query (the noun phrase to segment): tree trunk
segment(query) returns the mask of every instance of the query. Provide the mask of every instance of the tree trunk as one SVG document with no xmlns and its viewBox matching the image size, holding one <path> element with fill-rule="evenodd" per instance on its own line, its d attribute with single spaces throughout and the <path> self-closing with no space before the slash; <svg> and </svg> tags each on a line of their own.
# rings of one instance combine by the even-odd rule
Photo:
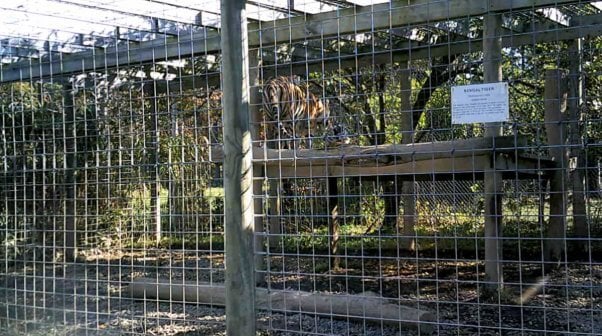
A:
<svg viewBox="0 0 602 336">
<path fill-rule="evenodd" d="M 566 79 L 566 74 L 557 69 L 550 69 L 546 71 L 545 86 L 545 112 L 544 117 L 549 153 L 553 160 L 557 162 L 557 167 L 554 171 L 550 183 L 550 213 L 545 248 L 545 258 L 547 262 L 558 262 L 564 260 L 567 205 L 566 191 L 568 186 L 565 182 L 568 168 L 567 151 L 565 146 L 566 136 L 566 126 L 564 118 L 567 105 L 567 94 L 566 89 L 563 84 Z"/>
<path fill-rule="evenodd" d="M 586 163 L 584 149 L 580 145 L 583 140 L 583 133 L 580 126 L 582 118 L 581 111 L 581 107 L 583 102 L 582 95 L 583 88 L 581 75 L 582 69 L 581 59 L 582 47 L 582 41 L 580 39 L 569 42 L 570 60 L 568 109 L 569 123 L 569 137 L 572 150 L 571 156 L 574 160 L 575 165 L 572 169 L 571 175 L 572 189 L 573 236 L 578 239 L 574 245 L 579 252 L 587 252 L 587 245 L 580 239 L 587 238 L 588 233 L 585 198 L 585 181 Z"/>
<path fill-rule="evenodd" d="M 496 153 L 493 151 L 491 155 L 491 167 L 484 173 L 485 223 L 484 231 L 485 241 L 485 270 L 486 276 L 485 295 L 498 293 L 503 285 L 502 242 L 502 174 L 496 171 L 495 162 Z M 502 23 L 500 14 L 488 13 L 484 19 L 483 43 L 484 57 L 484 83 L 496 83 L 502 81 L 502 68 L 501 35 Z M 501 123 L 487 123 L 485 127 L 485 137 L 493 137 L 502 135 Z"/>
<path fill-rule="evenodd" d="M 320 293 L 284 290 L 268 290 L 264 288 L 254 288 L 257 304 L 257 309 L 282 312 L 289 314 L 303 313 L 311 315 L 319 315 L 331 318 L 351 319 L 361 321 L 368 321 L 396 326 L 402 325 L 408 328 L 417 329 L 425 334 L 431 334 L 434 329 L 435 316 L 431 313 L 426 311 L 391 303 L 389 298 L 378 297 L 371 293 L 364 293 L 357 295 Z M 127 287 L 130 297 L 155 301 L 158 299 L 179 302 L 198 303 L 216 306 L 228 306 L 225 300 L 227 293 L 226 289 L 222 284 L 199 283 L 195 281 L 181 281 L 143 278 L 135 280 Z M 254 334 L 236 334 L 239 335 L 255 335 Z M 227 320 L 232 318 L 229 314 Z"/>
<path fill-rule="evenodd" d="M 414 251 L 416 247 L 415 231 L 416 213 L 416 202 L 415 185 L 414 181 L 403 181 L 401 190 L 403 209 L 403 228 L 402 233 L 403 237 L 402 242 L 400 247 L 407 250 Z M 411 99 L 412 92 L 410 64 L 408 61 L 407 68 L 403 70 L 400 77 L 401 98 L 402 128 L 402 144 L 411 144 L 414 140 L 414 124 Z"/>
</svg>

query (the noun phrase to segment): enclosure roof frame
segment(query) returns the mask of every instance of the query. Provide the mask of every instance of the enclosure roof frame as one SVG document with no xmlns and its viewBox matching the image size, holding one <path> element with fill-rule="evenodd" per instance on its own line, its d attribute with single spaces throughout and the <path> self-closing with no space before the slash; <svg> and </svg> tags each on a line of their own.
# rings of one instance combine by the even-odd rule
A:
<svg viewBox="0 0 602 336">
<path fill-rule="evenodd" d="M 397 0 L 386 3 L 363 7 L 357 6 L 311 15 L 298 16 L 275 20 L 249 23 L 249 47 L 254 47 L 284 43 L 290 43 L 312 39 L 417 25 L 449 20 L 465 17 L 477 17 L 490 12 L 518 11 L 574 4 L 584 4 L 581 0 L 492 0 L 488 1 L 476 0 L 457 0 L 433 3 L 422 1 L 408 5 L 406 1 Z M 152 62 L 212 54 L 218 54 L 220 50 L 220 34 L 216 31 L 203 31 L 184 36 L 175 37 L 165 36 L 157 39 L 135 43 L 122 43 L 107 47 L 70 54 L 33 59 L 6 65 L 0 65 L 0 82 L 22 81 L 27 79 L 69 75 L 98 69 L 99 63 L 105 69 L 136 66 Z M 601 33 L 602 18 L 597 16 L 588 20 L 590 26 L 586 29 L 582 28 L 570 35 L 576 38 Z"/>
</svg>

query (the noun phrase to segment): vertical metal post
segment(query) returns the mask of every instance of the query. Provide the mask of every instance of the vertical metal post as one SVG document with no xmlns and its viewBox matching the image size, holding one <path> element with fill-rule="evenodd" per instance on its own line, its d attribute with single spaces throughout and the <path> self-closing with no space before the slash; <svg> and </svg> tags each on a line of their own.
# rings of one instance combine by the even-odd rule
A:
<svg viewBox="0 0 602 336">
<path fill-rule="evenodd" d="M 253 236 L 254 230 L 253 177 L 251 135 L 249 119 L 249 82 L 248 35 L 244 0 L 221 0 L 222 33 L 221 46 L 223 55 L 222 66 L 224 121 L 224 156 L 225 222 L 226 278 L 226 320 L 227 334 L 239 336 L 255 334 L 255 293 Z"/>
<path fill-rule="evenodd" d="M 496 154 L 492 153 L 490 168 L 484 173 L 485 223 L 484 233 L 485 237 L 485 268 L 487 287 L 493 290 L 501 288 L 503 284 L 503 266 L 501 261 L 502 253 L 502 177 L 501 173 L 496 172 L 495 161 Z M 484 68 L 484 83 L 493 83 L 502 81 L 502 62 L 501 15 L 494 13 L 487 13 L 484 18 L 483 46 Z M 485 137 L 494 137 L 502 134 L 502 128 L 500 123 L 486 123 L 485 128 Z"/>
</svg>

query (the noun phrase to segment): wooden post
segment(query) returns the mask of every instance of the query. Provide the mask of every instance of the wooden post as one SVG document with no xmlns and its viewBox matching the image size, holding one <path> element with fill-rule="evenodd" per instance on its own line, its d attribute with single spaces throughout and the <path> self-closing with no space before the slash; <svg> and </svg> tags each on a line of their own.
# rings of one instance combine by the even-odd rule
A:
<svg viewBox="0 0 602 336">
<path fill-rule="evenodd" d="M 77 238 L 76 201 L 77 190 L 76 189 L 76 166 L 77 162 L 76 151 L 77 151 L 76 140 L 75 114 L 74 99 L 75 92 L 69 83 L 63 86 L 64 98 L 64 110 L 63 133 L 65 148 L 64 175 L 65 200 L 64 213 L 65 218 L 64 225 L 64 238 L 65 244 L 64 257 L 66 262 L 74 262 L 77 256 Z"/>
<path fill-rule="evenodd" d="M 337 255 L 338 251 L 339 229 L 338 202 L 338 192 L 337 177 L 328 177 L 328 189 L 327 191 L 329 196 L 328 200 L 328 206 L 330 213 L 329 224 L 328 228 L 329 242 L 329 252 L 331 259 L 332 270 L 336 270 L 340 268 L 340 257 Z"/>
<path fill-rule="evenodd" d="M 402 186 L 403 220 L 403 238 L 401 248 L 414 251 L 416 247 L 415 232 L 416 210 L 415 186 L 414 181 L 403 181 Z M 400 79 L 401 97 L 401 101 L 402 125 L 401 129 L 403 133 L 402 138 L 402 144 L 408 144 L 413 143 L 414 137 L 413 120 L 413 115 L 411 99 L 411 79 L 410 62 L 407 62 L 408 68 L 402 70 Z"/>
<path fill-rule="evenodd" d="M 221 0 L 222 33 L 221 38 L 222 58 L 224 125 L 224 181 L 225 203 L 225 242 L 226 265 L 225 278 L 226 302 L 226 330 L 228 335 L 254 335 L 256 331 L 255 318 L 255 303 L 254 252 L 253 242 L 254 222 L 252 148 L 249 121 L 249 84 L 248 35 L 244 0 Z"/>
<path fill-rule="evenodd" d="M 583 91 L 581 74 L 582 70 L 581 57 L 582 59 L 582 39 L 577 39 L 569 43 L 569 67 L 570 65 L 569 82 L 568 113 L 570 120 L 569 126 L 570 138 L 570 142 L 572 150 L 571 156 L 574 161 L 574 166 L 571 173 L 572 189 L 573 233 L 574 237 L 579 238 L 586 238 L 588 235 L 587 218 L 585 200 L 585 177 L 586 167 L 585 153 L 580 144 L 582 140 L 581 121 L 581 106 L 583 101 L 582 93 Z M 586 244 L 581 241 L 575 241 L 575 247 L 582 252 L 586 252 L 588 244 Z"/>
<path fill-rule="evenodd" d="M 566 80 L 566 74 L 562 71 L 558 69 L 550 69 L 546 71 L 545 84 L 545 99 L 544 103 L 545 109 L 544 119 L 550 156 L 557 162 L 557 167 L 554 171 L 550 183 L 550 206 L 548 227 L 545 248 L 545 260 L 551 262 L 556 262 L 564 259 L 564 244 L 566 224 L 566 210 L 567 206 L 565 177 L 567 177 L 567 153 L 565 145 L 566 135 L 566 126 L 564 122 L 564 116 L 567 106 L 567 91 L 564 84 Z"/>
<path fill-rule="evenodd" d="M 492 152 L 491 167 L 484 173 L 485 223 L 484 231 L 485 241 L 485 256 L 486 290 L 490 289 L 494 293 L 503 286 L 502 244 L 501 238 L 502 232 L 502 174 L 497 172 L 494 165 L 496 152 Z M 484 83 L 490 83 L 502 82 L 502 62 L 501 15 L 493 13 L 489 13 L 484 16 L 483 42 L 484 72 Z M 501 123 L 487 123 L 485 127 L 485 137 L 493 137 L 502 135 Z"/>
</svg>

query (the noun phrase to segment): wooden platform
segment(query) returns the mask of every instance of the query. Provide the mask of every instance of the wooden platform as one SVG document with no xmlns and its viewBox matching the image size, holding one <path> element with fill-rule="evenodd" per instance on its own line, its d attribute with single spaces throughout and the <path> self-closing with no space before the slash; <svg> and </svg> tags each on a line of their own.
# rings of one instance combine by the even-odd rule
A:
<svg viewBox="0 0 602 336">
<path fill-rule="evenodd" d="M 253 147 L 253 160 L 255 165 L 263 166 L 269 177 L 292 178 L 313 178 L 369 176 L 379 177 L 396 176 L 401 179 L 420 180 L 481 179 L 484 171 L 494 169 L 502 173 L 504 178 L 513 179 L 530 179 L 540 177 L 547 178 L 548 173 L 555 167 L 555 162 L 547 158 L 535 157 L 524 153 L 527 146 L 524 138 L 509 137 L 477 138 L 462 140 L 409 144 L 388 144 L 376 146 L 347 146 L 325 150 L 302 149 L 298 150 L 280 150 L 257 147 Z M 223 162 L 223 151 L 221 146 L 214 146 L 211 151 L 210 161 L 215 162 Z"/>
</svg>

